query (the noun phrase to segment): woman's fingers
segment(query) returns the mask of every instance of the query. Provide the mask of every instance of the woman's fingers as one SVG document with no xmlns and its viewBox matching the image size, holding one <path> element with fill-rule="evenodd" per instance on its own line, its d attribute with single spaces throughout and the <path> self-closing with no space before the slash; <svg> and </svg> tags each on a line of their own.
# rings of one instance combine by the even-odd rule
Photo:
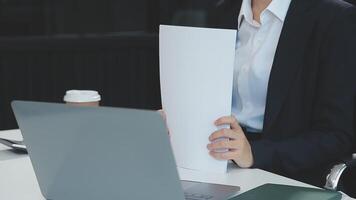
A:
<svg viewBox="0 0 356 200">
<path fill-rule="evenodd" d="M 215 121 L 215 125 L 217 126 L 226 125 L 230 125 L 232 129 L 235 129 L 240 130 L 241 128 L 238 122 L 234 116 L 224 116 L 226 117 L 222 117 Z"/>
<path fill-rule="evenodd" d="M 231 151 L 222 153 L 211 151 L 209 154 L 214 158 L 218 160 L 233 160 L 238 156 L 236 151 Z"/>
<path fill-rule="evenodd" d="M 167 128 L 168 134 L 170 137 L 170 133 L 167 123 L 167 119 L 166 114 L 163 109 L 159 110 L 156 110 L 159 112 L 165 123 Z"/>
<path fill-rule="evenodd" d="M 211 151 L 215 151 L 223 149 L 231 150 L 240 148 L 239 147 L 238 142 L 237 140 L 232 140 L 224 139 L 226 140 L 222 140 L 215 142 L 213 142 L 207 145 L 208 150 Z"/>
<path fill-rule="evenodd" d="M 228 138 L 233 140 L 238 139 L 238 134 L 232 130 L 230 129 L 222 129 L 217 131 L 212 134 L 211 135 L 209 138 L 210 141 L 214 141 L 221 138 Z"/>
<path fill-rule="evenodd" d="M 159 110 L 158 111 L 164 120 L 166 121 L 166 115 L 164 111 L 164 110 L 161 109 Z"/>
</svg>

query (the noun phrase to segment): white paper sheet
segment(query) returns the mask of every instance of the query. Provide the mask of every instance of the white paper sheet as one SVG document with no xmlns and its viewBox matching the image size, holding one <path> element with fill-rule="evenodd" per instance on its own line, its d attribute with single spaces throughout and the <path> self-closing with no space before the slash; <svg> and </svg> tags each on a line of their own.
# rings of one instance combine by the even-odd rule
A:
<svg viewBox="0 0 356 200">
<path fill-rule="evenodd" d="M 231 109 L 233 78 L 233 70 L 235 54 L 236 30 L 231 30 L 185 27 L 169 26 L 161 25 L 160 30 L 160 73 L 161 85 L 162 105 L 167 117 L 167 124 L 170 131 L 173 149 L 178 167 L 209 172 L 225 173 L 227 168 L 227 162 L 216 160 L 209 155 L 209 151 L 207 150 L 208 138 L 212 133 L 218 129 L 214 124 L 215 120 L 223 116 L 231 115 Z"/>
</svg>

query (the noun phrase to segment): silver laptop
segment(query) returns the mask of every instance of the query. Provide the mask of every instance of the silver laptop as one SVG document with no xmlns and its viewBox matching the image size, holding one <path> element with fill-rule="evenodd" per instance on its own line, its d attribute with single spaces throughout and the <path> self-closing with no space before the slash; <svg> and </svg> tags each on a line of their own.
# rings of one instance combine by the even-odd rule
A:
<svg viewBox="0 0 356 200">
<path fill-rule="evenodd" d="M 239 187 L 190 182 L 180 182 L 178 175 L 165 124 L 160 115 L 154 111 L 148 111 L 118 108 L 98 107 L 77 107 L 61 104 L 15 101 L 12 106 L 37 177 L 42 194 L 46 199 L 55 200 L 95 200 L 99 199 L 112 200 L 181 200 L 185 199 L 200 200 L 221 200 L 230 198 L 239 191 Z"/>
</svg>

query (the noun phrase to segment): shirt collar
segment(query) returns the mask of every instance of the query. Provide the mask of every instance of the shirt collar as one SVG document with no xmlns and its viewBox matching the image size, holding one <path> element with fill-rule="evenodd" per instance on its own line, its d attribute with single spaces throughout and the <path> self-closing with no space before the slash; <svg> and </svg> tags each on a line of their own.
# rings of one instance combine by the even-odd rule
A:
<svg viewBox="0 0 356 200">
<path fill-rule="evenodd" d="M 284 22 L 289 9 L 290 4 L 292 0 L 272 0 L 272 1 L 266 9 L 267 10 L 271 12 L 274 15 L 280 20 L 283 22 Z M 253 20 L 253 16 L 251 4 L 251 0 L 243 0 L 240 12 L 238 19 L 238 24 L 239 28 L 243 19 L 247 21 L 248 23 L 253 24 L 254 24 Z"/>
<path fill-rule="evenodd" d="M 272 0 L 272 1 L 268 7 L 266 9 L 270 11 L 271 12 L 283 22 L 285 21 L 286 16 L 288 12 L 291 1 L 292 0 Z"/>
<path fill-rule="evenodd" d="M 252 24 L 253 18 L 253 16 L 251 4 L 251 0 L 243 0 L 242 3 L 240 11 L 238 18 L 238 27 L 242 26 L 241 25 L 241 23 L 243 19 L 248 21 L 248 22 Z"/>
</svg>

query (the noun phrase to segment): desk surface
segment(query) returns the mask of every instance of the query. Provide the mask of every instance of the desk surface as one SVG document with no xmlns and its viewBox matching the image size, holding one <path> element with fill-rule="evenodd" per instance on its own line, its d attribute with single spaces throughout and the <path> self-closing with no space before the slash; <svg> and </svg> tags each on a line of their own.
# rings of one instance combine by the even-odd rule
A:
<svg viewBox="0 0 356 200">
<path fill-rule="evenodd" d="M 19 155 L 15 154 L 5 147 L 0 144 L 0 195 L 1 199 L 12 200 L 39 200 L 44 199 L 40 191 L 29 157 L 26 155 Z M 181 180 L 187 180 L 212 183 L 241 186 L 241 193 L 242 193 L 259 186 L 268 183 L 272 183 L 308 187 L 313 187 L 313 186 L 258 169 L 241 169 L 237 168 L 233 165 L 230 165 L 227 174 L 210 174 L 178 168 L 179 173 Z M 11 130 L 9 131 L 0 131 L 0 137 L 11 139 L 23 139 L 19 130 Z"/>
</svg>

